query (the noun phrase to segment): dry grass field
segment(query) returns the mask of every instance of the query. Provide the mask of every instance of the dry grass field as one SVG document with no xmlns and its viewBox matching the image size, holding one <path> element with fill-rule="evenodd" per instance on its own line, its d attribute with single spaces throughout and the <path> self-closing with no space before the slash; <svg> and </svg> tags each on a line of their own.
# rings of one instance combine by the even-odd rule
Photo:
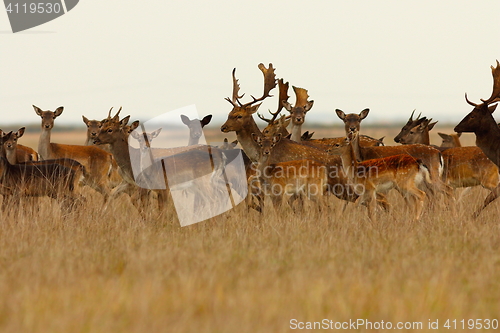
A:
<svg viewBox="0 0 500 333">
<path fill-rule="evenodd" d="M 363 319 L 373 322 L 420 322 L 424 326 L 407 331 L 428 331 L 429 320 L 438 321 L 442 332 L 445 320 L 500 319 L 500 202 L 493 203 L 475 220 L 470 215 L 488 193 L 483 188 L 474 188 L 463 196 L 454 213 L 444 198 L 430 207 L 428 202 L 421 222 L 410 222 L 402 199 L 393 192 L 390 197 L 394 207 L 391 214 L 382 213 L 377 223 L 369 222 L 364 209 L 351 204 L 342 212 L 343 203 L 332 197 L 328 208 L 320 212 L 309 206 L 303 214 L 293 214 L 289 207 L 277 212 L 269 205 L 262 216 L 240 204 L 237 208 L 203 222 L 182 229 L 172 213 L 160 216 L 152 209 L 146 218 L 140 217 L 125 194 L 114 200 L 103 210 L 100 194 L 86 189 L 87 205 L 63 217 L 58 205 L 49 199 L 39 199 L 36 208 L 32 202 L 21 202 L 21 210 L 8 210 L 2 214 L 0 231 L 0 332 L 291 332 L 291 319 L 301 322 L 329 320 L 336 322 Z M 53 141 L 82 143 L 85 135 L 81 133 L 53 133 Z M 398 129 L 367 129 L 365 133 L 377 137 L 386 136 L 385 143 L 390 144 Z M 28 133 L 19 143 L 36 147 L 38 133 Z M 208 141 L 221 140 L 220 131 L 207 131 Z M 474 137 L 465 135 L 464 143 L 473 144 Z M 318 131 L 317 138 L 336 134 Z M 373 331 L 359 326 L 357 331 Z"/>
</svg>

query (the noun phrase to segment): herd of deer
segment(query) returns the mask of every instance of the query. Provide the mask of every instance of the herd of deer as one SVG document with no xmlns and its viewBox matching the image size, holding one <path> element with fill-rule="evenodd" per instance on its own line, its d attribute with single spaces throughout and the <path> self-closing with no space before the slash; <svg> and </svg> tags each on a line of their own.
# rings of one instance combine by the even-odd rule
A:
<svg viewBox="0 0 500 333">
<path fill-rule="evenodd" d="M 56 118 L 62 114 L 63 106 L 49 112 L 33 106 L 37 115 L 41 117 L 41 132 L 37 152 L 16 142 L 24 133 L 24 128 L 8 133 L 0 131 L 0 193 L 3 197 L 2 208 L 19 203 L 19 197 L 49 196 L 59 202 L 63 210 L 70 211 L 74 206 L 85 204 L 85 198 L 80 191 L 81 185 L 87 185 L 103 195 L 104 203 L 122 193 L 127 193 L 136 207 L 143 213 L 151 197 L 156 199 L 160 211 L 164 210 L 172 190 L 189 188 L 191 180 L 210 174 L 225 175 L 227 190 L 237 187 L 237 177 L 247 179 L 248 193 L 245 204 L 261 213 L 267 196 L 277 208 L 285 200 L 295 209 L 295 201 L 301 206 L 306 198 L 316 201 L 319 210 L 327 204 L 331 194 L 347 202 L 356 202 L 367 207 L 369 219 L 375 219 L 377 206 L 385 210 L 391 209 L 386 193 L 395 188 L 403 197 L 416 221 L 421 217 L 426 199 L 442 195 L 454 201 L 453 188 L 481 185 L 491 192 L 473 215 L 477 217 L 485 207 L 499 196 L 500 130 L 492 115 L 500 99 L 500 65 L 497 60 L 497 66 L 492 68 L 494 83 L 491 97 L 476 104 L 466 99 L 474 108 L 455 128 L 456 134 L 449 135 L 438 133 L 444 139 L 441 147 L 429 145 L 429 132 L 435 124 L 425 117 L 410 118 L 395 139 L 399 146 L 384 146 L 381 139 L 376 139 L 360 134 L 361 121 L 369 115 L 369 109 L 349 115 L 337 109 L 336 114 L 345 124 L 345 137 L 316 139 L 309 132 L 301 133 L 307 112 L 314 106 L 306 89 L 293 87 L 296 98 L 295 106 L 288 102 L 289 84 L 282 79 L 277 80 L 272 64 L 258 66 L 264 77 L 264 91 L 261 97 L 242 104 L 238 79 L 232 71 L 233 88 L 232 97 L 226 99 L 233 107 L 221 129 L 223 133 L 236 132 L 237 141 L 218 147 L 199 144 L 202 128 L 211 121 L 211 114 L 200 120 L 181 116 L 182 122 L 190 128 L 190 138 L 187 146 L 174 148 L 152 148 L 151 141 L 160 134 L 161 129 L 148 133 L 139 130 L 139 121 L 128 124 L 130 116 L 119 119 L 120 109 L 113 117 L 110 110 L 107 117 L 100 121 L 82 118 L 87 127 L 87 139 L 84 145 L 70 145 L 51 142 L 51 132 Z M 278 108 L 270 120 L 259 114 L 268 124 L 261 132 L 253 117 L 262 102 L 278 84 L 279 88 Z M 242 153 L 246 175 L 234 175 L 228 163 Z M 461 147 L 459 137 L 462 132 L 475 132 L 477 147 Z M 208 183 L 206 187 L 194 186 L 195 194 L 204 198 L 213 197 L 209 192 L 214 184 Z M 139 149 L 129 146 L 129 136 L 139 142 Z M 139 173 L 132 165 L 140 163 Z M 280 117 L 283 108 L 289 113 Z M 238 141 L 243 149 L 234 148 Z M 436 200 L 428 200 L 431 207 Z"/>
</svg>

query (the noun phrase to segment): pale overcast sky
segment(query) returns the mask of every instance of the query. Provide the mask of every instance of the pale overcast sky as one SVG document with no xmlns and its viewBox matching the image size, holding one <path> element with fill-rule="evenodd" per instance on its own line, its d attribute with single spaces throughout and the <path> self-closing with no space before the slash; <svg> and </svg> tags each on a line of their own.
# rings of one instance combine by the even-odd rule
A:
<svg viewBox="0 0 500 333">
<path fill-rule="evenodd" d="M 111 106 L 123 106 L 125 114 L 131 114 L 133 119 L 145 120 L 184 106 L 195 104 L 200 115 L 214 114 L 211 126 L 221 126 L 232 106 L 223 99 L 231 94 L 231 70 L 236 67 L 242 90 L 247 96 L 262 94 L 262 75 L 256 65 L 273 63 L 278 78 L 282 77 L 292 85 L 306 88 L 315 103 L 306 120 L 341 125 L 334 112 L 337 107 L 348 113 L 370 108 L 371 112 L 366 121 L 405 121 L 413 109 L 442 122 L 457 122 L 471 110 L 464 100 L 465 91 L 474 102 L 490 96 L 492 84 L 490 68 L 500 56 L 500 1 L 413 0 L 375 1 L 218 1 L 174 1 L 82 0 L 74 9 L 58 19 L 21 33 L 12 34 L 6 12 L 0 10 L 0 90 L 1 128 L 12 123 L 39 123 L 31 104 L 46 110 L 64 106 L 66 110 L 56 122 L 81 124 L 82 114 L 91 119 L 104 117 Z M 277 108 L 276 97 L 265 101 L 260 111 Z"/>
</svg>

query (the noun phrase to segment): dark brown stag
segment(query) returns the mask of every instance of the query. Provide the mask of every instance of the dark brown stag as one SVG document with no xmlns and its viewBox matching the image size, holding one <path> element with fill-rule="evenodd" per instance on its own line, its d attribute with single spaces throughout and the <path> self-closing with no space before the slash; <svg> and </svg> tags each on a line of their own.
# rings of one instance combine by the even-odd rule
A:
<svg viewBox="0 0 500 333">
<path fill-rule="evenodd" d="M 467 103 L 475 108 L 455 127 L 454 131 L 459 133 L 462 132 L 473 132 L 476 136 L 476 144 L 494 164 L 500 167 L 500 129 L 492 114 L 498 105 L 499 104 L 494 104 L 500 101 L 500 64 L 498 60 L 496 62 L 496 67 L 491 66 L 493 79 L 493 90 L 491 96 L 485 100 L 481 99 L 481 103 L 472 103 L 467 97 L 467 93 L 465 96 Z"/>
</svg>

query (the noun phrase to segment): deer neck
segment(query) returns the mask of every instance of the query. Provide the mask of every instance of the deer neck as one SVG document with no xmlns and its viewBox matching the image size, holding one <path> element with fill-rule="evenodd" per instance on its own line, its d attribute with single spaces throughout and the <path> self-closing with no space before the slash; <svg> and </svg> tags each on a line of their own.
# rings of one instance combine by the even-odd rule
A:
<svg viewBox="0 0 500 333">
<path fill-rule="evenodd" d="M 51 136 L 51 129 L 42 128 L 42 130 L 39 139 L 38 148 L 38 152 L 39 154 L 44 160 L 53 158 L 52 157 Z"/>
<path fill-rule="evenodd" d="M 188 144 L 188 146 L 190 146 L 197 145 L 199 142 L 199 138 L 194 138 L 190 137 Z"/>
<path fill-rule="evenodd" d="M 301 142 L 301 125 L 297 125 L 292 123 L 291 134 L 291 138 L 290 138 L 292 141 Z"/>
<path fill-rule="evenodd" d="M 352 148 L 353 149 L 349 149 L 353 152 L 354 159 L 357 163 L 357 161 L 362 161 L 364 160 L 364 156 L 363 156 L 359 141 L 359 135 L 356 135 L 354 139 L 352 141 L 350 145 Z"/>
<path fill-rule="evenodd" d="M 351 142 L 350 144 L 345 147 L 341 155 L 342 166 L 344 170 L 344 172 L 347 176 L 350 182 L 354 182 L 356 179 L 356 171 L 358 167 L 358 163 L 355 155 L 354 148 L 354 142 Z"/>
<path fill-rule="evenodd" d="M 430 145 L 430 141 L 429 130 L 426 128 L 422 133 L 421 137 L 420 138 L 419 142 L 415 142 L 418 143 L 426 145 Z"/>
<path fill-rule="evenodd" d="M 127 137 L 125 135 L 121 135 L 117 140 L 109 144 L 110 152 L 112 154 L 118 165 L 127 178 L 126 180 L 130 182 L 130 178 L 133 182 L 134 177 L 133 176 L 133 171 L 131 162 L 131 158 L 129 148 Z"/>
<path fill-rule="evenodd" d="M 5 156 L 9 163 L 13 165 L 16 164 L 17 164 L 17 148 L 12 148 L 14 149 L 5 149 Z"/>
<path fill-rule="evenodd" d="M 268 168 L 270 160 L 270 155 L 261 155 L 257 163 L 256 170 L 259 180 L 263 185 L 267 186 L 269 183 L 269 172 Z"/>
<path fill-rule="evenodd" d="M 253 163 L 259 161 L 260 152 L 260 148 L 258 144 L 252 139 L 252 133 L 262 134 L 252 117 L 251 120 L 242 130 L 236 131 L 237 138 L 241 145 L 244 151 Z"/>
<path fill-rule="evenodd" d="M 484 154 L 500 168 L 500 147 L 497 142 L 500 142 L 500 129 L 494 120 L 489 122 L 488 122 L 486 126 L 481 126 L 481 128 L 475 131 L 476 139 L 476 144 L 484 153 Z"/>
</svg>

